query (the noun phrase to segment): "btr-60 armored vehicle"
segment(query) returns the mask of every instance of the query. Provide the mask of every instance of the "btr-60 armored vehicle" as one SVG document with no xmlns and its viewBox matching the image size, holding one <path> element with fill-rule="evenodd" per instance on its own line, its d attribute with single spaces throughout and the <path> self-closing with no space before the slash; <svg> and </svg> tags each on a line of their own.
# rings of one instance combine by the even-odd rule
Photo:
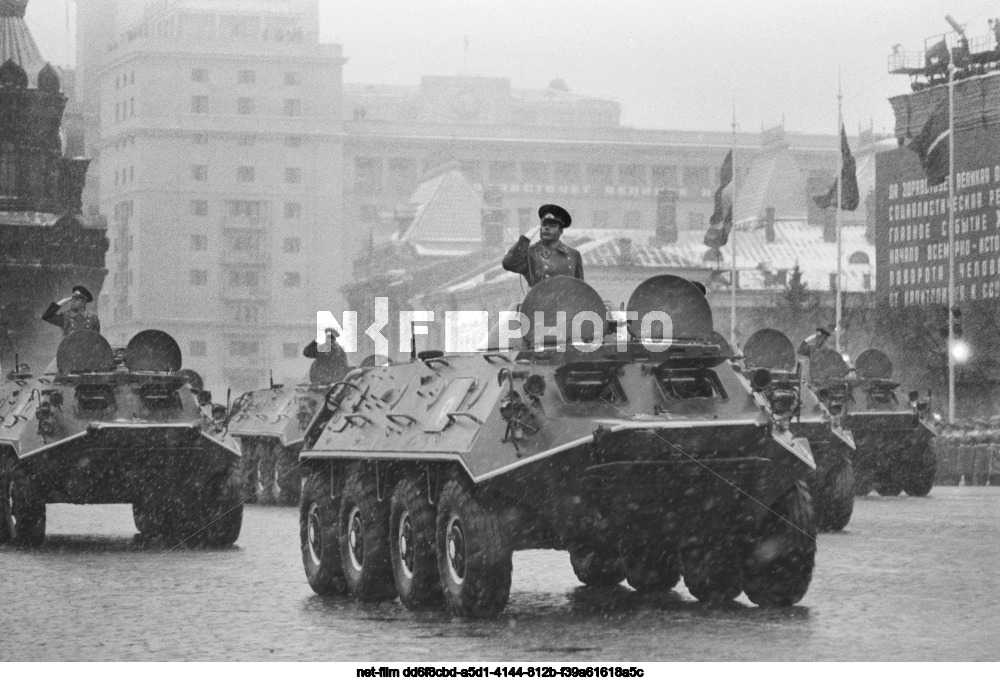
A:
<svg viewBox="0 0 1000 681">
<path fill-rule="evenodd" d="M 512 583 L 512 551 L 533 548 L 566 549 L 577 577 L 586 585 L 612 585 L 624 579 L 637 590 L 672 589 L 683 576 L 688 591 L 700 601 L 729 601 L 744 592 L 754 604 L 791 605 L 806 594 L 814 566 L 815 534 L 812 503 L 806 483 L 816 468 L 807 443 L 776 427 L 754 385 L 768 384 L 767 370 L 760 370 L 751 383 L 735 370 L 713 338 L 712 314 L 704 295 L 689 281 L 664 274 L 642 283 L 631 296 L 627 310 L 638 318 L 605 336 L 607 308 L 600 295 L 581 280 L 557 276 L 533 286 L 520 309 L 528 330 L 516 347 L 452 356 L 427 351 L 412 363 L 354 370 L 332 388 L 308 430 L 301 458 L 309 473 L 300 502 L 300 539 L 307 581 L 318 594 L 346 592 L 363 601 L 398 597 L 410 609 L 444 601 L 458 616 L 493 617 L 505 608 Z"/>
<path fill-rule="evenodd" d="M 865 496 L 874 488 L 882 496 L 895 496 L 904 491 L 911 496 L 926 496 L 932 488 L 936 471 L 936 458 L 929 444 L 935 433 L 929 399 L 912 390 L 904 401 L 897 395 L 899 384 L 891 380 L 894 368 L 888 357 L 878 349 L 869 349 L 860 354 L 853 369 L 838 352 L 823 348 L 813 355 L 811 362 L 811 381 L 819 397 L 833 411 L 843 410 L 843 425 L 852 432 L 856 445 L 854 460 L 855 494 Z"/>
<path fill-rule="evenodd" d="M 136 526 L 142 535 L 217 546 L 232 544 L 239 536 L 242 520 L 240 456 L 205 433 L 206 424 L 185 374 L 180 374 L 181 352 L 175 341 L 163 331 L 144 331 L 133 337 L 126 347 L 114 349 L 98 332 L 78 330 L 63 338 L 55 361 L 42 376 L 14 373 L 0 388 L 0 461 L 0 543 L 39 544 L 45 537 L 47 503 L 98 504 L 132 504 Z"/>
<path fill-rule="evenodd" d="M 301 488 L 301 476 L 298 465 L 299 454 L 302 448 L 304 433 L 332 385 L 343 377 L 350 368 L 343 352 L 317 353 L 310 368 L 308 380 L 294 386 L 274 385 L 267 389 L 246 393 L 236 400 L 231 408 L 228 423 L 228 435 L 238 440 L 244 457 L 245 494 L 263 504 L 293 505 L 298 502 Z"/>
<path fill-rule="evenodd" d="M 821 531 L 838 531 L 847 526 L 853 512 L 854 500 L 854 480 L 852 457 L 855 447 L 852 435 L 842 424 L 843 411 L 834 405 L 832 412 L 803 381 L 801 365 L 797 360 L 794 346 L 789 338 L 776 329 L 762 329 L 752 334 L 743 347 L 744 374 L 750 378 L 757 369 L 764 368 L 769 370 L 772 382 L 762 391 L 768 399 L 774 417 L 783 428 L 789 428 L 795 436 L 807 438 L 817 466 L 815 479 L 810 482 L 814 505 L 817 528 Z"/>
</svg>

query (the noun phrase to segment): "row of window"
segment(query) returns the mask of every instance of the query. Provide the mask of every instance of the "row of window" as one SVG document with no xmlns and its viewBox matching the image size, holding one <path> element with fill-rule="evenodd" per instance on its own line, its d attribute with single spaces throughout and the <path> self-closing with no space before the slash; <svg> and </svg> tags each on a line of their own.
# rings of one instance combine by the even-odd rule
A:
<svg viewBox="0 0 1000 681">
<path fill-rule="evenodd" d="M 462 172 L 471 183 L 510 183 L 611 186 L 615 185 L 630 186 L 683 187 L 695 189 L 711 189 L 718 171 L 707 166 L 653 165 L 634 164 L 562 163 L 498 161 L 486 162 L 468 160 L 461 163 Z M 371 193 L 384 191 L 387 182 L 390 191 L 406 191 L 412 189 L 419 177 L 417 160 L 410 158 L 357 157 L 354 162 L 355 182 L 357 191 Z"/>
<path fill-rule="evenodd" d="M 257 111 L 256 99 L 253 97 L 237 97 L 236 113 L 239 115 L 255 115 Z M 196 114 L 206 114 L 210 113 L 209 95 L 195 95 L 191 97 L 191 113 Z M 284 100 L 283 107 L 283 115 L 290 117 L 297 117 L 302 115 L 302 103 L 301 99 L 295 98 L 289 98 Z"/>
<path fill-rule="evenodd" d="M 260 343 L 256 341 L 238 340 L 240 341 L 230 341 L 227 346 L 228 353 L 233 356 L 247 357 L 260 355 Z M 197 357 L 207 357 L 207 342 L 203 340 L 192 340 L 189 344 L 188 356 Z M 295 359 L 301 357 L 301 346 L 297 343 L 282 343 L 282 356 L 286 359 Z M 237 321 L 256 321 L 259 317 L 259 311 L 255 308 L 248 308 L 243 314 L 243 319 Z M 251 319 L 246 319 L 247 315 Z"/>
<path fill-rule="evenodd" d="M 252 134 L 241 134 L 236 137 L 238 146 L 254 146 L 256 143 L 256 136 Z M 291 148 L 300 148 L 302 145 L 302 137 L 298 136 L 285 136 L 283 140 L 283 146 Z M 206 133 L 194 133 L 192 137 L 192 144 L 199 145 L 208 145 L 211 137 Z"/>
<path fill-rule="evenodd" d="M 255 252 L 259 250 L 259 243 L 250 236 L 247 235 L 230 240 L 227 245 L 232 250 L 238 252 Z M 190 251 L 206 251 L 208 247 L 208 236 L 204 234 L 190 234 Z M 301 253 L 301 239 L 298 237 L 283 238 L 282 251 L 288 254 Z"/>
<path fill-rule="evenodd" d="M 133 183 L 135 179 L 134 165 L 131 165 L 127 168 L 122 168 L 120 171 L 115 169 L 114 182 L 115 186 L 124 185 L 128 183 Z"/>
<path fill-rule="evenodd" d="M 283 208 L 283 214 L 285 219 L 291 220 L 300 219 L 302 212 L 302 207 L 300 203 L 294 202 L 285 202 Z M 209 201 L 205 199 L 196 199 L 191 201 L 190 208 L 192 215 L 202 217 L 209 215 Z M 253 215 L 259 217 L 259 208 L 255 211 L 241 211 L 239 208 L 239 202 L 229 202 L 228 211 L 231 216 L 236 217 L 246 213 L 253 213 Z"/>
<path fill-rule="evenodd" d="M 230 270 L 227 279 L 229 287 L 248 288 L 257 288 L 261 286 L 261 278 L 260 273 L 254 270 Z M 208 282 L 208 269 L 189 269 L 189 284 L 193 286 L 206 286 Z M 290 271 L 282 273 L 282 287 L 287 288 L 299 288 L 301 284 L 301 272 Z"/>
<path fill-rule="evenodd" d="M 118 103 L 116 103 L 115 116 L 116 123 L 135 117 L 135 97 L 130 97 L 129 99 Z"/>
<path fill-rule="evenodd" d="M 246 69 L 242 69 L 237 72 L 237 76 L 236 80 L 238 84 L 251 85 L 257 83 L 257 75 L 254 70 Z M 209 82 L 210 76 L 209 70 L 205 68 L 193 68 L 191 74 L 191 81 L 204 83 Z M 286 71 L 284 74 L 284 85 L 289 86 L 296 86 L 301 84 L 301 74 L 297 71 Z M 134 71 L 133 73 L 133 84 L 134 82 Z"/>
<path fill-rule="evenodd" d="M 256 175 L 255 167 L 251 166 L 239 166 L 236 170 L 236 182 L 251 183 L 255 181 Z M 302 173 L 301 168 L 295 167 L 286 167 L 284 170 L 284 182 L 288 184 L 299 184 L 302 180 Z M 208 182 L 208 165 L 191 165 L 191 179 L 198 182 Z"/>
<path fill-rule="evenodd" d="M 135 71 L 133 70 L 129 73 L 124 73 L 118 77 L 117 77 L 115 82 L 116 90 L 118 90 L 129 85 L 135 85 Z"/>
</svg>

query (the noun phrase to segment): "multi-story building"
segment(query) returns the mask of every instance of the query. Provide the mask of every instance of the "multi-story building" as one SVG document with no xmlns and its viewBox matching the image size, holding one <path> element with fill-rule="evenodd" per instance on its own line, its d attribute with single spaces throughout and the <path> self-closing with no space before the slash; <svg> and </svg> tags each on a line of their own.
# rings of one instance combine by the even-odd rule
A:
<svg viewBox="0 0 1000 681">
<path fill-rule="evenodd" d="M 276 380 L 296 380 L 302 370 L 301 349 L 315 333 L 316 310 L 342 309 L 340 289 L 350 268 L 351 238 L 341 221 L 342 145 L 340 102 L 342 59 L 340 46 L 318 43 L 318 0 L 289 0 L 248 4 L 234 0 L 164 0 L 148 4 L 141 15 L 119 30 L 100 62 L 99 126 L 101 210 L 110 217 L 109 285 L 100 299 L 105 326 L 111 340 L 122 340 L 145 328 L 161 328 L 176 336 L 184 352 L 185 364 L 203 374 L 207 385 L 243 390 L 262 386 L 271 371 Z M 86 93 L 92 82 L 83 82 L 80 91 Z M 80 51 L 91 48 L 84 38 Z"/>
</svg>

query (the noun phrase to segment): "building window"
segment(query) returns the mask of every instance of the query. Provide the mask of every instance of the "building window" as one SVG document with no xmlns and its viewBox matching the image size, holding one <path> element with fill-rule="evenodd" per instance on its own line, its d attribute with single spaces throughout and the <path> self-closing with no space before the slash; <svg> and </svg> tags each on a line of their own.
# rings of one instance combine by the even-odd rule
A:
<svg viewBox="0 0 1000 681">
<path fill-rule="evenodd" d="M 676 166 L 664 165 L 653 165 L 651 171 L 652 186 L 659 188 L 676 188 L 678 183 L 677 181 L 678 175 Z"/>
<path fill-rule="evenodd" d="M 235 308 L 235 312 L 234 316 L 237 323 L 247 323 L 254 324 L 259 323 L 260 315 L 260 308 L 255 305 L 240 305 Z"/>
<path fill-rule="evenodd" d="M 285 272 L 283 278 L 283 286 L 286 288 L 299 288 L 301 280 L 300 273 L 298 272 Z"/>
<path fill-rule="evenodd" d="M 255 84 L 255 72 L 252 70 L 240 70 L 238 73 L 238 84 Z"/>
<path fill-rule="evenodd" d="M 531 184 L 545 184 L 549 182 L 548 166 L 544 163 L 536 162 L 526 162 L 522 164 L 523 182 Z"/>
<path fill-rule="evenodd" d="M 192 180 L 202 182 L 207 181 L 208 177 L 208 170 L 206 165 L 194 165 L 191 170 L 192 172 Z"/>
<path fill-rule="evenodd" d="M 301 169 L 297 167 L 286 167 L 284 172 L 285 178 L 285 182 L 291 184 L 296 184 L 301 183 Z"/>
<path fill-rule="evenodd" d="M 237 139 L 237 145 L 243 147 L 254 146 L 256 139 L 254 135 L 239 135 Z"/>
<path fill-rule="evenodd" d="M 191 200 L 191 213 L 196 216 L 206 216 L 208 213 L 208 200 Z"/>
<path fill-rule="evenodd" d="M 207 345 L 205 341 L 201 340 L 192 340 L 189 344 L 189 355 L 196 357 L 203 357 L 207 356 Z"/>
<path fill-rule="evenodd" d="M 207 285 L 208 275 L 207 270 L 201 269 L 191 269 L 189 272 L 189 281 L 192 286 L 202 286 Z"/>
<path fill-rule="evenodd" d="M 297 203 L 290 203 L 284 203 L 284 217 L 287 219 L 298 219 L 301 215 L 301 204 Z"/>
<path fill-rule="evenodd" d="M 121 113 L 120 110 L 121 105 L 120 103 L 116 103 L 115 116 L 115 120 L 116 122 L 120 122 Z"/>
<path fill-rule="evenodd" d="M 134 97 L 130 97 L 129 104 L 129 116 L 134 118 L 135 114 L 135 102 Z"/>
<path fill-rule="evenodd" d="M 203 145 L 208 144 L 208 135 L 203 133 L 195 133 L 192 137 L 192 143 L 196 145 Z"/>
<path fill-rule="evenodd" d="M 191 251 L 203 251 L 207 250 L 207 236 L 202 234 L 191 234 L 190 239 Z"/>
<path fill-rule="evenodd" d="M 229 272 L 229 282 L 230 286 L 239 287 L 247 287 L 254 288 L 259 285 L 259 278 L 256 271 L 246 270 L 234 270 Z"/>
<path fill-rule="evenodd" d="M 624 229 L 640 230 L 642 226 L 642 215 L 641 211 L 627 211 L 625 214 L 625 222 Z"/>
<path fill-rule="evenodd" d="M 593 227 L 599 229 L 607 229 L 610 225 L 610 214 L 608 210 L 595 210 L 593 214 Z"/>
<path fill-rule="evenodd" d="M 255 100 L 251 97 L 240 97 L 237 101 L 237 113 L 240 115 L 253 115 L 255 112 Z"/>
<path fill-rule="evenodd" d="M 283 251 L 286 253 L 299 253 L 301 250 L 301 238 L 285 238 L 283 242 Z"/>
<path fill-rule="evenodd" d="M 135 173 L 134 172 L 134 166 L 129 165 L 129 182 L 134 182 Z"/>
<path fill-rule="evenodd" d="M 515 163 L 502 161 L 492 161 L 489 166 L 489 178 L 490 182 L 501 183 L 511 183 L 515 181 Z"/>
<path fill-rule="evenodd" d="M 837 287 L 837 273 L 829 273 L 829 291 L 836 291 Z"/>
<path fill-rule="evenodd" d="M 296 117 L 302 115 L 302 107 L 300 99 L 286 99 L 284 102 L 284 116 Z"/>
<path fill-rule="evenodd" d="M 284 82 L 286 86 L 294 86 L 300 84 L 300 77 L 298 72 L 294 71 L 286 71 L 284 75 Z"/>
<path fill-rule="evenodd" d="M 587 175 L 587 182 L 592 185 L 597 186 L 612 186 L 612 166 L 609 164 L 589 164 L 586 171 Z"/>
<path fill-rule="evenodd" d="M 282 348 L 283 353 L 283 357 L 287 359 L 296 359 L 299 355 L 299 345 L 296 343 L 283 343 Z"/>
<path fill-rule="evenodd" d="M 562 163 L 557 163 L 554 167 L 554 179 L 556 183 L 564 185 L 572 185 L 579 184 L 581 180 L 580 166 L 576 164 Z"/>
<path fill-rule="evenodd" d="M 301 147 L 302 143 L 302 138 L 298 136 L 286 136 L 284 139 L 284 146 L 293 148 L 297 148 Z"/>
<path fill-rule="evenodd" d="M 191 77 L 192 81 L 197 82 L 208 82 L 208 73 L 207 69 L 201 68 L 194 68 L 191 73 Z"/>
<path fill-rule="evenodd" d="M 257 355 L 259 351 L 259 343 L 256 341 L 232 341 L 230 344 L 230 353 L 231 355 L 244 357 Z"/>
<path fill-rule="evenodd" d="M 646 186 L 646 170 L 644 166 L 631 164 L 619 166 L 619 184 L 627 186 Z"/>
<path fill-rule="evenodd" d="M 862 274 L 862 281 L 864 290 L 871 290 L 871 274 Z"/>
<path fill-rule="evenodd" d="M 862 251 L 858 251 L 851 254 L 849 258 L 849 264 L 870 264 L 870 260 L 868 254 Z"/>
<path fill-rule="evenodd" d="M 705 214 L 693 212 L 688 214 L 688 230 L 702 230 L 707 228 Z"/>
<path fill-rule="evenodd" d="M 237 181 L 247 183 L 255 181 L 255 168 L 251 166 L 241 166 L 237 168 Z"/>
<path fill-rule="evenodd" d="M 207 114 L 209 109 L 209 98 L 205 95 L 197 95 L 191 97 L 191 112 L 194 114 Z"/>
<path fill-rule="evenodd" d="M 382 164 L 381 159 L 372 157 L 359 157 L 355 159 L 355 188 L 357 192 L 367 194 L 382 192 Z"/>
</svg>

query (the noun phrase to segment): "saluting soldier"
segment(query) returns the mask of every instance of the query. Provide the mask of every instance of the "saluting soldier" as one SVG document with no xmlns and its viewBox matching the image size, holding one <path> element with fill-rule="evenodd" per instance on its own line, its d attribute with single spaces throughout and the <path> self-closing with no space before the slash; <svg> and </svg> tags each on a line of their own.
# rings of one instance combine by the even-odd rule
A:
<svg viewBox="0 0 1000 681">
<path fill-rule="evenodd" d="M 100 333 L 100 323 L 97 314 L 87 311 L 86 307 L 88 303 L 93 302 L 93 297 L 89 290 L 83 286 L 75 286 L 72 290 L 72 295 L 57 302 L 52 302 L 42 316 L 43 320 L 63 329 L 64 336 L 78 330 L 90 330 Z"/>
<path fill-rule="evenodd" d="M 579 252 L 561 242 L 562 232 L 571 225 L 571 215 L 559 205 L 547 204 L 539 208 L 540 227 L 527 235 L 522 235 L 505 256 L 502 262 L 503 269 L 523 275 L 531 288 L 544 279 L 555 276 L 569 276 L 584 280 L 582 258 Z M 540 239 L 538 243 L 530 245 L 531 238 L 535 232 L 539 233 Z"/>
</svg>

